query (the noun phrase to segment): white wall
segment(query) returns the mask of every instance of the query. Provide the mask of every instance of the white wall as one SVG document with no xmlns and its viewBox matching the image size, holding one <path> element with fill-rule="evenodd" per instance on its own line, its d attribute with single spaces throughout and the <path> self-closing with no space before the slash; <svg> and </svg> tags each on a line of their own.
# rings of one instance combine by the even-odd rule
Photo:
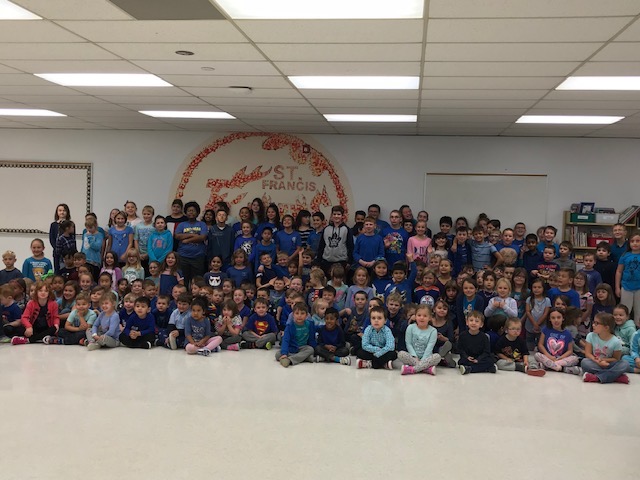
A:
<svg viewBox="0 0 640 480">
<path fill-rule="evenodd" d="M 619 210 L 640 201 L 637 191 L 638 153 L 640 149 L 640 140 L 613 139 L 451 137 L 417 137 L 319 135 L 315 137 L 341 165 L 351 185 L 357 209 L 365 209 L 369 203 L 381 203 L 384 213 L 405 203 L 412 206 L 414 213 L 423 208 L 423 185 L 425 172 L 456 173 L 528 173 L 549 175 L 547 217 L 549 223 L 562 226 L 562 212 L 575 202 L 590 201 Z M 18 161 L 47 161 L 90 162 L 94 164 L 93 208 L 102 224 L 111 208 L 121 206 L 127 198 L 136 201 L 139 207 L 148 203 L 155 206 L 158 213 L 168 210 L 168 191 L 178 168 L 185 158 L 214 135 L 200 132 L 181 132 L 46 130 L 24 130 L 0 129 L 0 159 Z M 29 253 L 28 238 L 0 233 L 0 252 L 10 248 L 17 252 L 20 264 Z M 51 190 L 57 201 L 64 202 L 64 190 L 73 186 L 55 185 Z M 19 208 L 19 199 L 6 199 L 4 191 L 0 189 L 3 208 Z M 432 219 L 429 225 L 436 229 L 437 219 Z"/>
</svg>

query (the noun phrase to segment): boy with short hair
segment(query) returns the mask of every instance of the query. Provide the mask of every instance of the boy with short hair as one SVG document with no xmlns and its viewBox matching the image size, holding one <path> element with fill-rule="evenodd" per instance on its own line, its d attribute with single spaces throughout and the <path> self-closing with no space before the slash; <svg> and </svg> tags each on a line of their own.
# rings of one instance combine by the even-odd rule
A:
<svg viewBox="0 0 640 480">
<path fill-rule="evenodd" d="M 538 270 L 539 264 L 543 261 L 542 254 L 537 249 L 538 240 L 536 234 L 528 234 L 525 238 L 525 245 L 520 251 L 520 261 L 522 266 L 527 272 L 530 277 L 536 277 L 533 272 Z"/>
<path fill-rule="evenodd" d="M 491 353 L 489 337 L 482 332 L 482 328 L 484 324 L 484 317 L 482 313 L 475 310 L 468 314 L 466 321 L 467 330 L 461 332 L 458 339 L 458 349 L 460 356 L 458 363 L 461 374 L 488 372 L 493 373 L 497 373 L 497 367 L 494 362 L 494 358 Z"/>
<path fill-rule="evenodd" d="M 521 245 L 516 244 L 514 241 L 515 240 L 514 235 L 514 230 L 510 228 L 505 228 L 502 233 L 501 237 L 501 241 L 495 245 L 497 250 L 499 251 L 505 248 L 513 248 L 519 256 Z"/>
<path fill-rule="evenodd" d="M 575 274 L 573 270 L 569 268 L 561 268 L 557 273 L 556 287 L 551 289 L 547 292 L 547 296 L 550 300 L 552 305 L 554 305 L 555 300 L 558 296 L 563 295 L 567 296 L 570 300 L 573 307 L 580 308 L 580 294 L 572 288 L 573 280 Z"/>
<path fill-rule="evenodd" d="M 77 248 L 75 238 L 73 234 L 75 226 L 71 220 L 65 220 L 60 223 L 59 229 L 60 235 L 58 236 L 54 250 L 54 258 L 62 258 L 65 253 L 77 253 Z"/>
<path fill-rule="evenodd" d="M 366 292 L 361 290 L 354 294 L 354 307 L 346 320 L 344 327 L 345 338 L 349 342 L 351 349 L 351 354 L 355 354 L 361 347 L 362 337 L 366 328 L 369 324 L 369 313 L 367 308 L 368 296 Z"/>
<path fill-rule="evenodd" d="M 16 256 L 14 252 L 10 250 L 8 250 L 3 253 L 2 258 L 5 267 L 6 268 L 0 271 L 0 286 L 4 285 L 15 279 L 23 278 L 23 274 L 19 269 L 15 268 Z"/>
<path fill-rule="evenodd" d="M 629 250 L 628 246 L 627 235 L 627 230 L 625 225 L 620 223 L 616 223 L 612 228 L 612 232 L 614 239 L 614 241 L 610 248 L 611 254 L 611 260 L 616 264 L 617 264 L 621 256 Z"/>
<path fill-rule="evenodd" d="M 449 241 L 449 242 L 453 242 L 454 236 L 451 231 L 453 224 L 453 219 L 449 216 L 444 216 L 439 219 L 440 232 L 444 233 Z M 456 232 L 457 234 L 457 229 Z"/>
<path fill-rule="evenodd" d="M 469 241 L 472 253 L 472 263 L 475 271 L 481 271 L 491 266 L 491 256 L 495 257 L 496 261 L 495 266 L 501 265 L 503 261 L 501 254 L 497 251 L 496 247 L 489 242 L 484 237 L 484 230 L 479 226 L 475 226 L 472 231 L 472 235 L 473 239 Z M 456 241 L 452 249 L 456 248 Z"/>
<path fill-rule="evenodd" d="M 353 258 L 355 263 L 366 268 L 371 268 L 376 260 L 385 258 L 384 245 L 383 238 L 379 235 L 375 234 L 375 220 L 371 217 L 365 217 L 362 234 L 356 237 L 353 254 Z"/>
<path fill-rule="evenodd" d="M 463 270 L 464 266 L 470 264 L 472 260 L 472 250 L 469 242 L 468 241 L 468 231 L 466 227 L 461 227 L 457 229 L 454 241 L 455 249 L 452 248 L 449 252 L 448 257 L 453 265 L 452 276 L 457 277 L 459 273 Z"/>
<path fill-rule="evenodd" d="M 152 309 L 152 313 L 155 319 L 155 337 L 154 346 L 164 346 L 167 342 L 168 332 L 168 328 L 171 316 L 171 312 L 169 309 L 170 298 L 166 295 L 159 295 L 156 300 L 155 304 L 155 308 Z"/>
<path fill-rule="evenodd" d="M 332 206 L 331 213 L 331 224 L 324 228 L 320 240 L 316 257 L 320 263 L 321 268 L 327 273 L 331 264 L 340 263 L 344 266 L 351 263 L 353 258 L 353 237 L 351 231 L 344 222 L 344 208 L 340 205 Z"/>
<path fill-rule="evenodd" d="M 526 226 L 523 222 L 519 222 L 515 224 L 513 231 L 514 235 L 513 243 L 518 246 L 518 250 L 522 248 L 525 242 Z"/>
<path fill-rule="evenodd" d="M 258 288 L 269 288 L 271 280 L 277 278 L 277 274 L 272 267 L 272 263 L 273 259 L 270 253 L 265 251 L 260 254 L 260 265 L 255 276 L 256 280 L 256 284 Z"/>
<path fill-rule="evenodd" d="M 338 325 L 338 319 L 339 313 L 337 309 L 331 307 L 326 309 L 324 319 L 325 323 L 318 331 L 318 344 L 315 349 L 316 361 L 320 358 L 324 358 L 328 362 L 333 362 L 349 366 L 351 362 L 345 340 L 344 334 L 342 330 Z"/>
<path fill-rule="evenodd" d="M 609 284 L 615 292 L 615 279 L 617 264 L 610 258 L 611 252 L 611 247 L 609 243 L 605 241 L 597 243 L 596 252 L 596 262 L 593 268 L 600 273 L 603 283 Z"/>
<path fill-rule="evenodd" d="M 322 234 L 325 227 L 325 216 L 322 212 L 318 211 L 312 214 L 312 225 L 313 229 L 310 233 L 307 241 L 308 249 L 311 250 L 312 256 L 315 256 L 315 252 L 317 252 Z"/>
<path fill-rule="evenodd" d="M 391 329 L 397 345 L 396 351 L 406 351 L 405 336 L 408 325 L 407 320 L 404 315 L 403 308 L 404 304 L 406 303 L 398 292 L 393 292 L 386 298 L 386 307 L 388 314 L 387 322 L 386 325 Z"/>
<path fill-rule="evenodd" d="M 242 334 L 242 338 L 247 342 L 248 348 L 263 348 L 270 350 L 276 341 L 276 337 L 278 330 L 274 317 L 268 313 L 269 303 L 266 299 L 260 298 L 255 300 L 254 312 L 249 318 Z"/>
<path fill-rule="evenodd" d="M 403 228 L 402 221 L 402 216 L 399 210 L 392 210 L 389 215 L 390 223 L 389 227 L 382 229 L 380 235 L 383 239 L 386 261 L 391 265 L 399 261 L 403 261 L 407 252 L 407 245 L 409 237 L 409 233 Z"/>
<path fill-rule="evenodd" d="M 129 293 L 124 296 L 123 302 L 123 308 L 118 312 L 120 320 L 121 325 L 125 325 L 127 320 L 134 312 L 135 301 L 137 297 L 133 293 Z"/>
<path fill-rule="evenodd" d="M 254 271 L 257 272 L 262 262 L 262 255 L 267 252 L 271 258 L 271 263 L 275 263 L 276 259 L 277 251 L 275 243 L 272 242 L 273 230 L 269 225 L 263 227 L 261 234 L 261 239 L 254 247 L 249 258 L 249 261 L 253 266 Z"/>
<path fill-rule="evenodd" d="M 551 225 L 545 227 L 543 232 L 543 236 L 541 240 L 537 246 L 537 250 L 541 253 L 545 253 L 543 251 L 545 247 L 553 247 L 554 251 L 554 258 L 559 255 L 559 245 L 554 242 L 555 237 L 557 233 L 557 229 Z"/>
<path fill-rule="evenodd" d="M 366 328 L 362 338 L 362 346 L 357 352 L 357 367 L 360 369 L 365 368 L 383 369 L 393 370 L 393 360 L 397 359 L 397 354 L 395 350 L 395 340 L 391 329 L 385 325 L 386 321 L 384 309 L 381 307 L 373 307 L 370 312 L 370 320 L 371 324 Z"/>
<path fill-rule="evenodd" d="M 8 284 L 0 287 L 0 317 L 3 329 L 5 325 L 16 327 L 20 326 L 21 322 L 22 311 L 15 301 L 14 298 L 14 288 Z M 7 343 L 11 340 L 9 336 L 4 336 L 0 342 L 2 343 Z"/>
<path fill-rule="evenodd" d="M 593 268 L 596 262 L 596 255 L 592 252 L 588 252 L 583 255 L 583 263 L 584 267 L 581 271 L 586 275 L 588 280 L 587 285 L 589 292 L 593 295 L 595 295 L 597 285 L 603 282 L 602 278 L 599 272 Z"/>
<path fill-rule="evenodd" d="M 127 347 L 132 348 L 151 349 L 155 341 L 155 320 L 153 316 L 150 312 L 150 300 L 143 295 L 135 299 L 134 309 L 134 313 L 130 315 L 127 320 L 126 325 L 119 338 L 121 344 Z"/>
<path fill-rule="evenodd" d="M 167 330 L 168 334 L 168 338 L 164 345 L 164 346 L 173 350 L 184 347 L 186 343 L 185 332 L 185 323 L 190 314 L 190 306 L 192 299 L 191 295 L 182 292 L 177 299 L 177 307 L 171 314 Z"/>
<path fill-rule="evenodd" d="M 406 254 L 407 261 L 409 265 L 409 276 L 407 277 L 405 265 L 403 262 L 396 262 L 392 268 L 391 283 L 386 288 L 384 292 L 384 297 L 387 298 L 391 293 L 396 292 L 401 295 L 403 302 L 411 301 L 414 283 L 417 274 L 417 270 L 413 258 L 413 254 Z"/>
<path fill-rule="evenodd" d="M 547 246 L 543 248 L 542 257 L 542 261 L 537 265 L 536 269 L 531 271 L 532 277 L 539 277 L 543 279 L 545 283 L 549 283 L 551 273 L 555 272 L 560 268 L 557 264 L 553 262 L 555 255 L 555 248 L 552 246 Z"/>
<path fill-rule="evenodd" d="M 281 341 L 281 347 L 275 352 L 275 359 L 279 361 L 282 366 L 286 368 L 292 365 L 296 365 L 305 361 L 310 361 L 313 357 L 316 345 L 314 322 L 308 319 L 309 312 L 305 302 L 297 302 L 293 308 L 293 322 L 287 324 Z"/>
<path fill-rule="evenodd" d="M 74 310 L 72 310 L 64 324 L 64 327 L 59 330 L 57 338 L 52 336 L 49 341 L 49 345 L 56 343 L 70 345 L 84 345 L 87 340 L 86 336 L 86 332 L 91 330 L 97 318 L 97 314 L 95 310 L 90 309 L 90 299 L 85 293 L 81 293 L 76 296 Z M 103 295 L 97 303 L 101 304 Z"/>
<path fill-rule="evenodd" d="M 504 334 L 497 340 L 494 351 L 498 358 L 496 365 L 499 370 L 522 372 L 532 376 L 545 376 L 545 369 L 537 369 L 531 368 L 528 360 L 529 352 L 525 341 L 520 335 L 522 328 L 522 324 L 520 318 L 511 317 L 506 320 L 504 328 Z"/>
<path fill-rule="evenodd" d="M 568 241 L 564 241 L 560 243 L 559 250 L 559 257 L 553 261 L 561 268 L 568 268 L 576 272 L 576 263 L 571 257 L 573 250 L 573 245 Z"/>
<path fill-rule="evenodd" d="M 145 205 L 142 210 L 142 221 L 134 226 L 134 234 L 133 238 L 134 242 L 133 247 L 139 252 L 142 266 L 145 271 L 148 275 L 149 269 L 148 241 L 152 233 L 156 231 L 153 219 L 155 211 L 153 207 L 149 205 Z"/>
</svg>

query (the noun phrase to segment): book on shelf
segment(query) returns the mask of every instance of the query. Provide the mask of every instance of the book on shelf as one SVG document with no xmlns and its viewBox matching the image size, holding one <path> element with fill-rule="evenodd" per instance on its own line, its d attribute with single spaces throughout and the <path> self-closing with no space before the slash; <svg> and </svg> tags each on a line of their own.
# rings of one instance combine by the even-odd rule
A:
<svg viewBox="0 0 640 480">
<path fill-rule="evenodd" d="M 620 215 L 619 219 L 619 223 L 625 224 L 631 222 L 640 212 L 640 206 L 634 205 L 625 209 Z"/>
</svg>

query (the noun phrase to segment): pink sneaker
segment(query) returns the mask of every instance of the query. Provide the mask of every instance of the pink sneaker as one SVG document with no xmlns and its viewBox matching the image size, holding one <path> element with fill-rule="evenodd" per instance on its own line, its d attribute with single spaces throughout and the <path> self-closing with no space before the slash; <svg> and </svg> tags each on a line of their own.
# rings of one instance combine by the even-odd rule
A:
<svg viewBox="0 0 640 480">
<path fill-rule="evenodd" d="M 589 383 L 598 383 L 599 381 L 596 375 L 595 375 L 591 373 L 584 373 L 583 377 L 583 381 Z"/>
<path fill-rule="evenodd" d="M 29 343 L 29 341 L 26 337 L 20 336 L 13 336 L 11 340 L 11 345 L 21 345 Z"/>
<path fill-rule="evenodd" d="M 424 372 L 430 375 L 435 376 L 436 374 L 436 368 L 435 366 L 431 366 L 424 370 Z"/>
<path fill-rule="evenodd" d="M 401 375 L 408 375 L 415 374 L 415 371 L 413 366 L 407 365 L 403 365 L 401 369 Z"/>
<path fill-rule="evenodd" d="M 614 382 L 616 383 L 629 384 L 630 382 L 629 377 L 625 374 L 621 374 Z"/>
<path fill-rule="evenodd" d="M 239 351 L 239 344 L 235 343 L 237 344 L 232 344 L 228 346 L 227 345 L 227 350 L 230 351 Z"/>
</svg>

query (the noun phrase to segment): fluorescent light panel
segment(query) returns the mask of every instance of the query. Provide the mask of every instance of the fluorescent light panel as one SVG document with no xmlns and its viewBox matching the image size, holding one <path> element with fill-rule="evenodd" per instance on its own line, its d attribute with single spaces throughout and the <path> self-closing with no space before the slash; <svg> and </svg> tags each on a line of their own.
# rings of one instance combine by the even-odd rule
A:
<svg viewBox="0 0 640 480">
<path fill-rule="evenodd" d="M 152 74 L 111 74 L 89 73 L 44 73 L 35 75 L 48 81 L 64 86 L 103 87 L 171 87 L 172 85 Z"/>
<path fill-rule="evenodd" d="M 235 119 L 235 117 L 225 112 L 197 111 L 140 111 L 138 112 L 152 117 L 161 118 L 182 118 L 205 119 Z"/>
<path fill-rule="evenodd" d="M 640 77 L 636 76 L 575 76 L 568 78 L 555 89 L 560 90 L 609 90 L 613 91 L 622 90 L 626 91 L 633 90 L 640 90 Z"/>
<path fill-rule="evenodd" d="M 393 1 L 385 0 L 324 0 L 320 1 L 300 0 L 217 0 L 216 2 L 232 19 L 384 19 L 423 18 L 424 0 L 397 0 Z"/>
<path fill-rule="evenodd" d="M 327 121 L 334 122 L 387 122 L 392 123 L 401 122 L 408 123 L 413 122 L 413 123 L 417 122 L 417 115 L 391 115 L 359 114 L 325 114 L 324 116 Z"/>
<path fill-rule="evenodd" d="M 40 109 L 0 109 L 0 116 L 33 116 L 56 117 L 66 117 L 66 115 L 56 112 L 48 110 Z"/>
<path fill-rule="evenodd" d="M 7 0 L 0 0 L 0 20 L 27 20 L 42 19 L 40 16 L 36 15 L 21 7 Z"/>
<path fill-rule="evenodd" d="M 623 116 L 584 116 L 562 115 L 523 115 L 515 122 L 521 124 L 585 124 L 612 124 L 617 122 L 624 118 Z"/>
<path fill-rule="evenodd" d="M 369 89 L 392 90 L 417 90 L 419 87 L 419 77 L 415 76 L 290 76 L 289 79 L 298 89 Z"/>
</svg>

